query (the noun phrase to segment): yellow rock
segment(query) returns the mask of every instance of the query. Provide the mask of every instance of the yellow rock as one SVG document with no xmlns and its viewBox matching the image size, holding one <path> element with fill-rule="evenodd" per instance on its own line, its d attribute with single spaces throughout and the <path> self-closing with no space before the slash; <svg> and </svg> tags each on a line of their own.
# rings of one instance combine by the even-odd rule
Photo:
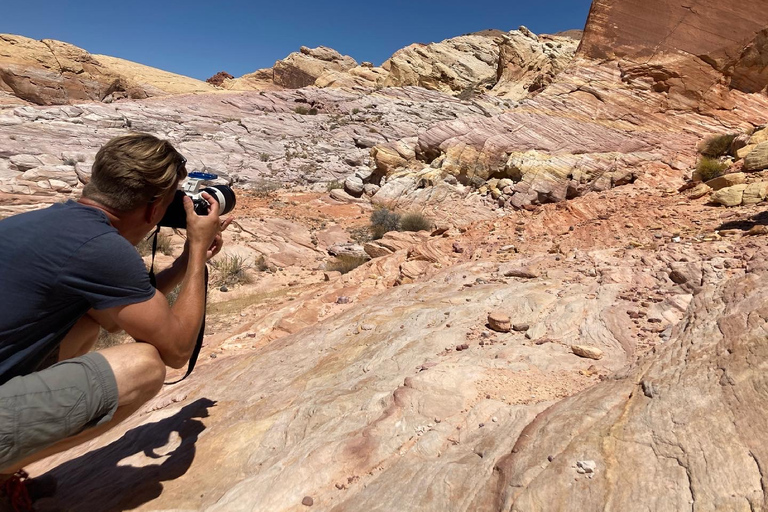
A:
<svg viewBox="0 0 768 512">
<path fill-rule="evenodd" d="M 744 193 L 747 187 L 746 183 L 734 186 L 723 188 L 713 193 L 712 197 L 712 201 L 725 206 L 732 207 L 741 205 Z"/>
</svg>

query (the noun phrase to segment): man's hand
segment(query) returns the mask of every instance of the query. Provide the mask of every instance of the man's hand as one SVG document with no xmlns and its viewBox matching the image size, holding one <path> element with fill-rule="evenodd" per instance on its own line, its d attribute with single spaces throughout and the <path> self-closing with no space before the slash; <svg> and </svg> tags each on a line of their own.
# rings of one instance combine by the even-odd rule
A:
<svg viewBox="0 0 768 512">
<path fill-rule="evenodd" d="M 208 211 L 208 215 L 197 215 L 194 211 L 194 205 L 191 199 L 187 195 L 183 199 L 183 204 L 186 212 L 187 222 L 187 236 L 191 255 L 199 254 L 205 251 L 206 256 L 209 249 L 213 246 L 217 236 L 220 236 L 220 232 L 222 224 L 219 218 L 219 203 L 204 191 L 201 196 L 209 202 Z"/>
<path fill-rule="evenodd" d="M 224 220 L 220 222 L 220 232 L 216 235 L 212 244 L 209 248 L 206 255 L 208 260 L 220 252 L 223 246 L 223 240 L 222 233 L 230 224 L 235 218 L 231 216 Z"/>
</svg>

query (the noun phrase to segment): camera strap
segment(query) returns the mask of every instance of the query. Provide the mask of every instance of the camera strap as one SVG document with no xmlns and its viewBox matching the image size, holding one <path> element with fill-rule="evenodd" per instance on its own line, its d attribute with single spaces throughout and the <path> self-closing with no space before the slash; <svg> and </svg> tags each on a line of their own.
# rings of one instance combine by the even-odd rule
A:
<svg viewBox="0 0 768 512">
<path fill-rule="evenodd" d="M 184 376 L 177 380 L 172 382 L 165 382 L 164 384 L 169 385 L 178 383 L 187 378 L 193 370 L 202 347 L 205 328 L 205 319 L 207 306 L 208 290 L 208 281 L 209 277 L 207 264 L 205 264 L 205 279 L 204 309 L 202 322 L 195 347 L 188 363 L 188 367 Z M 154 271 L 154 263 L 157 246 L 157 241 L 160 229 L 159 225 L 153 235 L 152 256 L 149 273 L 149 277 L 151 285 L 156 288 L 156 277 Z"/>
</svg>

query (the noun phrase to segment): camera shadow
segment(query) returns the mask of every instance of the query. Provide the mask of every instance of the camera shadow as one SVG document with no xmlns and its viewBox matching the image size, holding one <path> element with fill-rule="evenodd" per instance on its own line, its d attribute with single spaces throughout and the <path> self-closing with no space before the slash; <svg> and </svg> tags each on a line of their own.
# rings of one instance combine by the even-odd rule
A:
<svg viewBox="0 0 768 512">
<path fill-rule="evenodd" d="M 204 424 L 196 418 L 208 417 L 208 409 L 217 403 L 207 398 L 201 398 L 184 407 L 172 416 L 159 421 L 137 427 L 125 433 L 119 440 L 64 463 L 47 472 L 45 476 L 53 476 L 58 483 L 55 496 L 36 502 L 36 511 L 121 511 L 133 509 L 160 496 L 163 490 L 162 482 L 175 479 L 185 474 L 194 460 L 198 436 L 205 428 Z M 143 467 L 132 466 L 126 459 L 142 453 Z M 156 453 L 168 446 L 170 442 L 175 447 L 166 453 Z M 146 462 L 147 458 L 156 459 L 158 463 Z"/>
</svg>

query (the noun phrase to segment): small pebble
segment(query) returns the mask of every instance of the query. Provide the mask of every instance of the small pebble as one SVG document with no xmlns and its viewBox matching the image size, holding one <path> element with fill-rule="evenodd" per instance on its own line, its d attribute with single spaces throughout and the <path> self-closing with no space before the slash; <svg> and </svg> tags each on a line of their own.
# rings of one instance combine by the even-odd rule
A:
<svg viewBox="0 0 768 512">
<path fill-rule="evenodd" d="M 480 428 L 484 427 L 485 424 L 484 423 L 480 423 L 479 426 Z"/>
<path fill-rule="evenodd" d="M 305 496 L 302 501 L 302 505 L 304 505 L 308 507 L 311 507 L 312 506 L 314 502 L 313 498 L 309 496 Z"/>
<path fill-rule="evenodd" d="M 493 418 L 492 416 L 492 422 L 498 422 L 498 418 L 494 416 Z"/>
<path fill-rule="evenodd" d="M 225 285 L 223 285 L 218 289 L 222 292 L 228 292 L 228 287 Z"/>
</svg>

